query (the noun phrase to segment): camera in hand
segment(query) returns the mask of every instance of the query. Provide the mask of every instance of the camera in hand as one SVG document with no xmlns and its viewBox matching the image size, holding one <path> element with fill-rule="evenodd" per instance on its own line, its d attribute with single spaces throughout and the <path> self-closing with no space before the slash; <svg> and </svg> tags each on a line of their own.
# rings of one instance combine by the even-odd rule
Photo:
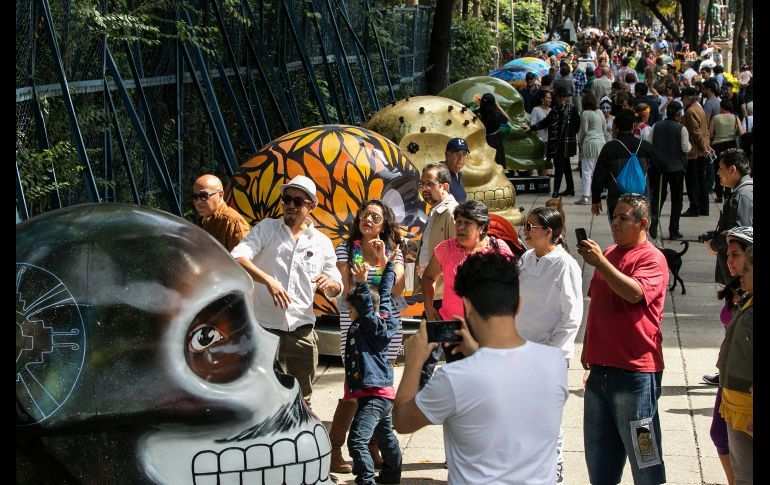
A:
<svg viewBox="0 0 770 485">
<path fill-rule="evenodd" d="M 705 233 L 697 236 L 697 240 L 701 243 L 712 240 L 716 237 L 717 233 L 716 229 Z"/>
<path fill-rule="evenodd" d="M 435 342 L 439 343 L 448 342 L 460 342 L 463 338 L 459 335 L 455 334 L 455 331 L 461 329 L 462 323 L 458 320 L 443 320 L 441 321 L 427 321 L 426 326 L 428 342 Z"/>
</svg>

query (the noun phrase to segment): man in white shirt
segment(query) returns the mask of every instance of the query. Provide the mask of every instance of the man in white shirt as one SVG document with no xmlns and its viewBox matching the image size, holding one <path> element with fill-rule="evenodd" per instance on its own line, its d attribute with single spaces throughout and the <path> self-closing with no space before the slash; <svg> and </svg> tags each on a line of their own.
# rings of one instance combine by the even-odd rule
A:
<svg viewBox="0 0 770 485">
<path fill-rule="evenodd" d="M 519 280 L 515 260 L 497 253 L 472 253 L 458 269 L 454 284 L 455 292 L 463 299 L 465 318 L 459 317 L 463 328 L 456 332 L 462 339 L 459 348 L 466 358 L 442 366 L 424 388 L 418 392 L 421 367 L 437 344 L 428 342 L 425 321 L 421 322 L 419 331 L 406 342 L 406 365 L 394 404 L 393 423 L 398 433 L 411 433 L 430 424 L 442 424 L 450 484 L 551 484 L 555 482 L 556 457 L 555 451 L 563 407 L 568 395 L 563 354 L 560 349 L 526 341 L 516 331 L 515 318 L 519 305 Z"/>
<path fill-rule="evenodd" d="M 231 252 L 236 261 L 247 271 L 258 284 L 254 285 L 255 314 L 260 325 L 280 338 L 279 354 L 285 357 L 287 372 L 297 378 L 304 398 L 309 404 L 312 392 L 312 384 L 318 359 L 317 338 L 314 328 L 313 298 L 316 290 L 321 290 L 331 299 L 342 293 L 342 277 L 336 265 L 336 257 L 331 240 L 315 228 L 308 215 L 317 205 L 316 187 L 312 180 L 301 175 L 280 186 L 283 209 L 283 219 L 265 219 L 259 222 Z"/>
</svg>

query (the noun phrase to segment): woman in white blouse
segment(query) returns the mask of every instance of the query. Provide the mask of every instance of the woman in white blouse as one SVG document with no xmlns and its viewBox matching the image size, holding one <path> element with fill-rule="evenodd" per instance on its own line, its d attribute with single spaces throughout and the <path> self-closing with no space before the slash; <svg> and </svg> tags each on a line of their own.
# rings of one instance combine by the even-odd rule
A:
<svg viewBox="0 0 770 485">
<path fill-rule="evenodd" d="M 566 242 L 562 233 L 564 225 L 559 212 L 554 209 L 546 207 L 539 207 L 532 210 L 526 219 L 524 226 L 524 241 L 529 248 L 519 260 L 520 286 L 520 308 L 516 320 L 517 333 L 523 338 L 530 341 L 561 348 L 568 365 L 569 359 L 574 355 L 574 343 L 583 315 L 582 275 L 578 263 L 567 251 Z M 563 433 L 561 429 L 557 445 L 557 476 L 563 476 Z"/>
</svg>

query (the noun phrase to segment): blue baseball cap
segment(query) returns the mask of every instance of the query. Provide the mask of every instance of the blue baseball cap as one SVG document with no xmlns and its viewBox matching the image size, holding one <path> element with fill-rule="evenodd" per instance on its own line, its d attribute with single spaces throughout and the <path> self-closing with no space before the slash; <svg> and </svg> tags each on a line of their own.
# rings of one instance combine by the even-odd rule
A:
<svg viewBox="0 0 770 485">
<path fill-rule="evenodd" d="M 457 137 L 449 140 L 446 147 L 446 151 L 455 152 L 464 150 L 468 153 L 470 152 L 467 141 L 462 138 Z"/>
</svg>

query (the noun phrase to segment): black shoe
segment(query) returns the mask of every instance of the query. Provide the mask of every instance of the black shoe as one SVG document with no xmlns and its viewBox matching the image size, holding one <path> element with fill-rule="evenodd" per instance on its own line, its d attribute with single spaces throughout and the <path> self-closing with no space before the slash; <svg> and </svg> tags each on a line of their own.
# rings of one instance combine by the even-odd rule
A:
<svg viewBox="0 0 770 485">
<path fill-rule="evenodd" d="M 717 373 L 715 374 L 709 374 L 703 375 L 702 379 L 705 383 L 710 385 L 717 386 L 719 385 L 719 374 Z"/>
<path fill-rule="evenodd" d="M 698 212 L 690 209 L 688 209 L 688 210 L 682 213 L 681 213 L 680 217 L 698 217 Z"/>
<path fill-rule="evenodd" d="M 669 239 L 672 240 L 678 240 L 683 238 L 683 236 L 680 232 L 676 231 L 674 231 L 669 233 Z"/>
<path fill-rule="evenodd" d="M 575 191 L 573 190 L 566 190 L 561 192 L 557 195 L 566 196 L 571 196 L 569 197 L 575 196 Z"/>
<path fill-rule="evenodd" d="M 556 198 L 560 196 L 559 192 L 554 191 L 551 195 L 552 198 Z"/>
<path fill-rule="evenodd" d="M 401 478 L 400 474 L 389 475 L 385 476 L 381 473 L 375 477 L 375 483 L 380 484 L 391 484 L 396 485 L 401 483 Z"/>
</svg>

